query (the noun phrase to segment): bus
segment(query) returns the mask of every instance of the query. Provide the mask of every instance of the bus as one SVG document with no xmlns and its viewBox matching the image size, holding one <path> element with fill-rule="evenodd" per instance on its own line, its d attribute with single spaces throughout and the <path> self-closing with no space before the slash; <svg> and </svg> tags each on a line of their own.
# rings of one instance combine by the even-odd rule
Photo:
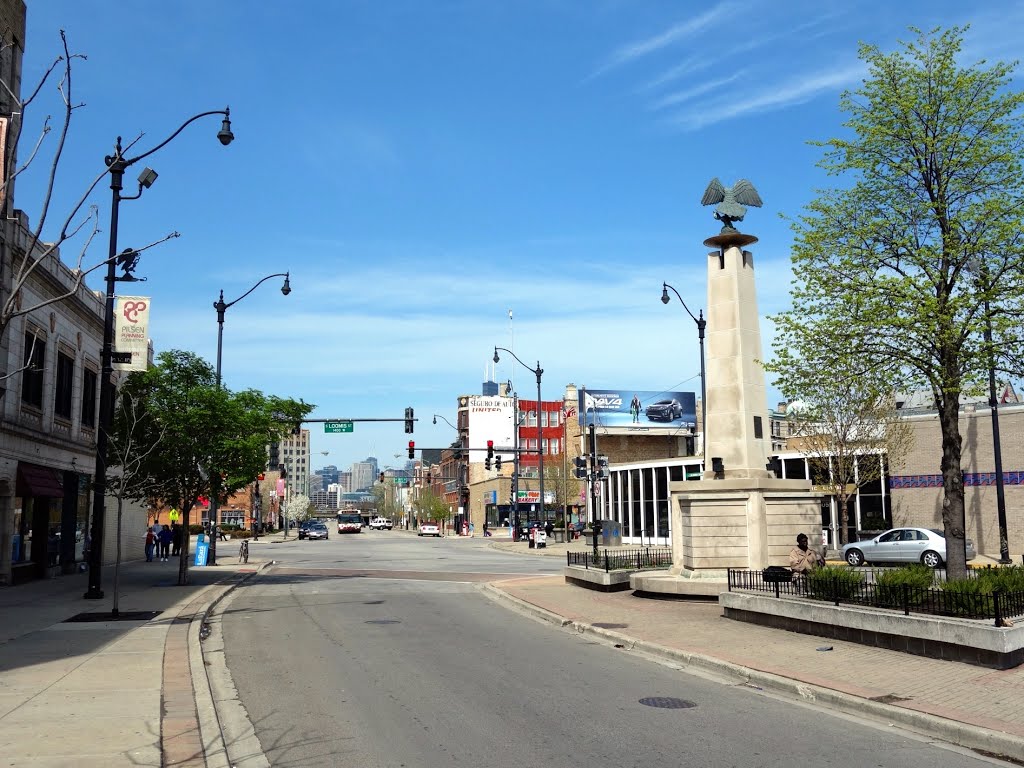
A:
<svg viewBox="0 0 1024 768">
<path fill-rule="evenodd" d="M 361 515 L 358 510 L 350 509 L 346 509 L 338 512 L 337 517 L 338 533 L 362 533 L 363 520 Z"/>
</svg>

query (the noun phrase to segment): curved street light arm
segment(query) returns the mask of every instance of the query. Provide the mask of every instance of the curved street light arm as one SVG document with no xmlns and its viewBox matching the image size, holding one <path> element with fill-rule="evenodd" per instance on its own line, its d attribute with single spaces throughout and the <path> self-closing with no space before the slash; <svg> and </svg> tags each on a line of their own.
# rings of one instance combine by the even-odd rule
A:
<svg viewBox="0 0 1024 768">
<path fill-rule="evenodd" d="M 122 158 L 119 153 L 112 159 L 120 160 L 125 169 L 140 160 L 153 154 L 176 138 L 185 128 L 193 122 L 199 119 L 207 116 L 220 114 L 225 116 L 224 124 L 221 131 L 227 131 L 227 135 L 234 136 L 230 134 L 230 110 L 228 106 L 223 110 L 213 110 L 197 114 L 187 120 L 165 140 L 146 152 L 130 159 Z M 111 158 L 108 158 L 108 166 L 110 163 Z M 230 143 L 230 139 L 225 143 Z"/>
<path fill-rule="evenodd" d="M 457 431 L 461 431 L 450 422 L 447 418 L 442 415 L 438 414 L 433 414 L 433 423 L 436 424 L 438 418 L 442 419 L 449 426 Z"/>
<path fill-rule="evenodd" d="M 534 373 L 537 377 L 539 381 L 543 373 L 543 370 L 538 362 L 536 368 L 532 368 L 521 360 L 512 350 L 502 347 L 496 347 L 494 349 L 494 354 L 493 361 L 496 363 L 500 361 L 500 357 L 498 354 L 498 350 L 506 351 L 518 362 L 524 367 Z"/>
<path fill-rule="evenodd" d="M 247 291 L 236 299 L 227 303 L 223 303 L 223 291 L 221 291 L 221 297 L 220 301 L 215 303 L 214 307 L 220 311 L 221 309 L 226 310 L 246 297 L 264 282 L 275 277 L 284 277 L 286 281 L 281 291 L 286 294 L 290 293 L 289 272 L 284 273 L 277 273 L 268 275 L 261 279 Z"/>
<path fill-rule="evenodd" d="M 701 309 L 700 312 L 700 319 L 693 314 L 677 290 L 672 286 L 664 282 L 663 283 L 663 292 L 661 300 L 665 304 L 669 303 L 670 299 L 666 290 L 670 289 L 673 291 L 685 310 L 700 328 L 706 322 L 703 317 Z"/>
</svg>

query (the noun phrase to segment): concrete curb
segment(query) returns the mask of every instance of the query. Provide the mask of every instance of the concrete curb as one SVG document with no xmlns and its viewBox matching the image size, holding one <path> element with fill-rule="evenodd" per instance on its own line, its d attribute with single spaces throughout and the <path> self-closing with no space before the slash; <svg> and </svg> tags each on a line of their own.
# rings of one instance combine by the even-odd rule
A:
<svg viewBox="0 0 1024 768">
<path fill-rule="evenodd" d="M 232 768 L 236 765 L 254 766 L 270 766 L 260 750 L 259 755 L 263 760 L 262 764 L 248 760 L 236 763 L 231 760 L 228 744 L 238 737 L 237 733 L 226 734 L 228 723 L 237 721 L 234 716 L 222 716 L 220 703 L 226 694 L 237 701 L 237 695 L 225 665 L 223 639 L 219 625 L 214 629 L 208 620 L 212 613 L 234 590 L 272 565 L 272 561 L 257 565 L 252 573 L 245 574 L 240 578 L 232 578 L 230 583 L 212 586 L 217 593 L 204 608 L 196 613 L 189 627 L 189 662 L 206 768 Z M 226 672 L 231 691 L 229 693 L 217 682 Z M 211 675 L 216 675 L 218 680 L 212 679 Z"/>
<path fill-rule="evenodd" d="M 571 626 L 580 634 L 590 633 L 654 656 L 682 664 L 682 669 L 709 673 L 737 680 L 742 684 L 825 706 L 846 714 L 882 720 L 955 745 L 1024 762 L 1024 738 L 864 698 L 749 668 L 701 654 L 688 652 L 633 638 L 619 632 L 568 619 L 514 596 L 491 584 L 483 584 L 480 590 L 495 600 L 509 602 L 518 609 L 562 628 Z"/>
</svg>

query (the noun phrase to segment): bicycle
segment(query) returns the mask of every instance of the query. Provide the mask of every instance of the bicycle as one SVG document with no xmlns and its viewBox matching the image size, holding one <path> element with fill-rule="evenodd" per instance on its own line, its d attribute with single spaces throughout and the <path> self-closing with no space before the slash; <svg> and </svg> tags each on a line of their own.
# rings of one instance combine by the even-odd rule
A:
<svg viewBox="0 0 1024 768">
<path fill-rule="evenodd" d="M 249 555 L 249 542 L 247 539 L 243 539 L 240 546 L 238 559 L 240 563 L 243 563 L 247 564 Z"/>
</svg>

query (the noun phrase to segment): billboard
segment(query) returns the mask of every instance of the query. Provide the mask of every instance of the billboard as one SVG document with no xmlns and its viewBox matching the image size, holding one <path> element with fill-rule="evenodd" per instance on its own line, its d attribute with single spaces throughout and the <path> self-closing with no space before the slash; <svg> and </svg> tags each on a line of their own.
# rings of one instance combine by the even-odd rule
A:
<svg viewBox="0 0 1024 768">
<path fill-rule="evenodd" d="M 696 430 L 696 398 L 694 392 L 629 390 L 595 390 L 580 388 L 579 393 L 578 416 L 580 425 L 587 426 L 593 424 L 606 427 L 635 427 L 647 430 L 662 430 L 676 432 L 690 432 Z"/>
<path fill-rule="evenodd" d="M 514 448 L 514 403 L 512 397 L 488 396 L 473 396 L 468 398 L 469 446 L 475 449 L 485 448 L 488 440 L 493 441 L 496 456 L 501 456 L 504 461 L 513 459 L 513 453 L 502 453 L 498 448 Z M 470 462 L 483 462 L 485 457 L 484 451 L 474 450 L 470 456 Z"/>
</svg>

